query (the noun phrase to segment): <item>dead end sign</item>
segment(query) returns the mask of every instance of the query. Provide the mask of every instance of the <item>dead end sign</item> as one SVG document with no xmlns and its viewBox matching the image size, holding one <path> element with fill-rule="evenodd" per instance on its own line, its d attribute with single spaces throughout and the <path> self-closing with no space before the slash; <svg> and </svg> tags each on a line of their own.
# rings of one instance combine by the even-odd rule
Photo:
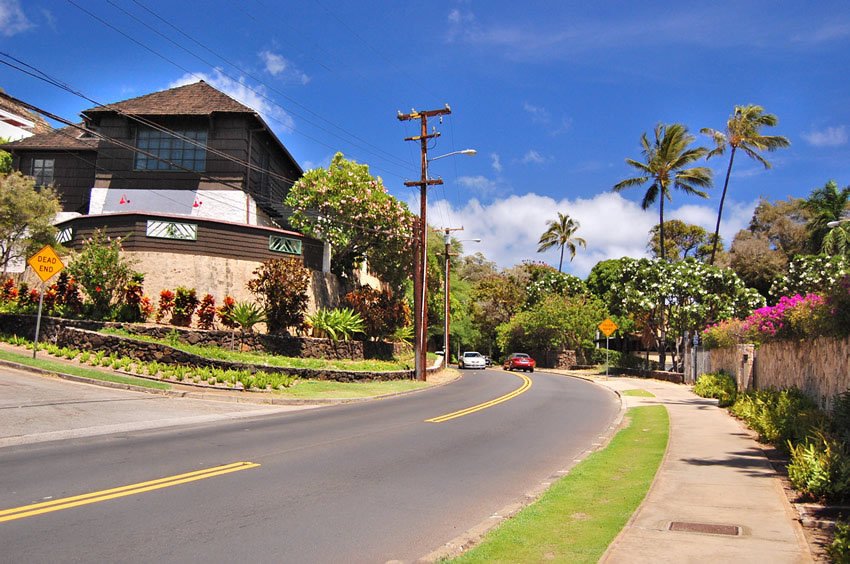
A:
<svg viewBox="0 0 850 564">
<path fill-rule="evenodd" d="M 47 282 L 50 278 L 63 270 L 65 266 L 59 257 L 51 246 L 47 245 L 34 255 L 27 261 L 43 282 Z"/>
<path fill-rule="evenodd" d="M 598 326 L 599 330 L 607 337 L 610 337 L 618 328 L 615 322 L 613 322 L 609 317 L 602 322 Z"/>
</svg>

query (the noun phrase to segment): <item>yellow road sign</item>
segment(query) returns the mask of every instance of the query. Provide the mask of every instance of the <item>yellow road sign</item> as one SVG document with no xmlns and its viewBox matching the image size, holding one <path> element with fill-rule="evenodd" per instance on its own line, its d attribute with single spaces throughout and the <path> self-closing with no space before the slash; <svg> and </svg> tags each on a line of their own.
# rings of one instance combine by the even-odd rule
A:
<svg viewBox="0 0 850 564">
<path fill-rule="evenodd" d="M 47 245 L 27 261 L 44 283 L 49 279 L 63 270 L 65 266 L 51 246 Z"/>
<path fill-rule="evenodd" d="M 598 329 L 607 337 L 610 337 L 618 328 L 617 324 L 608 318 L 602 322 L 598 325 Z"/>
</svg>

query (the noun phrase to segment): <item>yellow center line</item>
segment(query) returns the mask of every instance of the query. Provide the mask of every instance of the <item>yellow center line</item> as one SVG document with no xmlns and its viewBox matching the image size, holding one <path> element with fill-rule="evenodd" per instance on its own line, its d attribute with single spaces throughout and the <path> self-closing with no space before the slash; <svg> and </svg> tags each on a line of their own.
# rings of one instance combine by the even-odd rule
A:
<svg viewBox="0 0 850 564">
<path fill-rule="evenodd" d="M 514 398 L 528 390 L 532 386 L 532 381 L 528 376 L 520 374 L 512 374 L 523 380 L 523 385 L 512 392 L 489 401 L 454 412 L 430 419 L 424 422 L 439 423 L 464 416 L 496 405 Z"/>
<path fill-rule="evenodd" d="M 217 476 L 233 472 L 259 467 L 260 464 L 249 462 L 236 462 L 227 465 L 219 466 L 163 478 L 70 497 L 13 508 L 0 511 L 0 523 L 37 515 L 71 508 L 160 489 Z"/>
</svg>

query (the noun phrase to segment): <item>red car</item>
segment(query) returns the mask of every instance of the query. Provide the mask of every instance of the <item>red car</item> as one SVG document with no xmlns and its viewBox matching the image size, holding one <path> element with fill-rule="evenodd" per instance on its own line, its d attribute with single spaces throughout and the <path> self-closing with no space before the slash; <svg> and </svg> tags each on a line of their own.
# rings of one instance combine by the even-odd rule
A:
<svg viewBox="0 0 850 564">
<path fill-rule="evenodd" d="M 533 372 L 536 365 L 535 361 L 528 354 L 522 353 L 511 353 L 504 362 L 503 367 L 504 370 L 521 370 Z"/>
</svg>

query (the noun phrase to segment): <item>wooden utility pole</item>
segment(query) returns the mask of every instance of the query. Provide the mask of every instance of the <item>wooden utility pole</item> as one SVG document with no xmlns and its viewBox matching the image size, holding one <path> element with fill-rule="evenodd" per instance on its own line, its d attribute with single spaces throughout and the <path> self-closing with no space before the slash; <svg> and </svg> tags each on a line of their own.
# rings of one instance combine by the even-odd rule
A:
<svg viewBox="0 0 850 564">
<path fill-rule="evenodd" d="M 427 143 L 429 139 L 440 137 L 438 131 L 428 134 L 427 121 L 429 117 L 447 115 L 451 113 L 451 108 L 447 105 L 442 109 L 423 111 L 412 110 L 409 114 L 397 113 L 399 121 L 420 120 L 421 132 L 419 136 L 405 138 L 405 141 L 420 141 L 421 153 L 421 177 L 419 181 L 408 181 L 404 183 L 407 187 L 420 186 L 420 216 L 414 228 L 414 337 L 415 372 L 416 379 L 422 381 L 426 380 L 427 355 L 427 315 L 426 306 L 427 288 L 426 279 L 427 263 L 426 259 L 427 241 L 427 221 L 426 217 L 427 189 L 428 185 L 439 185 L 444 182 L 440 179 L 429 180 L 428 175 Z"/>
<path fill-rule="evenodd" d="M 449 367 L 450 350 L 449 346 L 450 320 L 450 258 L 452 254 L 450 251 L 450 241 L 451 237 L 450 233 L 453 231 L 462 231 L 464 227 L 456 228 L 448 228 L 443 228 L 445 249 L 445 270 L 444 274 L 445 278 L 444 289 L 444 367 Z"/>
</svg>

